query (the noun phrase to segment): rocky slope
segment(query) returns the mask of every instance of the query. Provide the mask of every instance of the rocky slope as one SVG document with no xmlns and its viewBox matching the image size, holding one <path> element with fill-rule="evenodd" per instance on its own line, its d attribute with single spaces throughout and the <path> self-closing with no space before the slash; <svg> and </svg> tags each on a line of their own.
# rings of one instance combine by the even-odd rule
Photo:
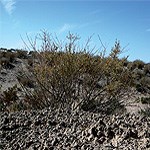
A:
<svg viewBox="0 0 150 150">
<path fill-rule="evenodd" d="M 141 97 L 147 97 L 150 99 L 150 92 L 146 92 L 142 93 L 140 90 L 144 87 L 139 87 L 139 91 L 135 90 L 136 89 L 129 91 L 132 93 L 127 93 L 122 100 L 123 103 L 127 111 L 123 112 L 121 109 L 118 114 L 109 114 L 111 115 L 102 114 L 101 112 L 97 113 L 80 110 L 73 111 L 68 109 L 63 110 L 61 109 L 54 110 L 51 108 L 47 108 L 40 110 L 31 110 L 11 112 L 12 109 L 9 109 L 5 112 L 0 111 L 0 150 L 54 150 L 74 150 L 78 149 L 85 150 L 113 150 L 117 149 L 130 150 L 146 150 L 150 149 L 150 118 L 148 115 L 143 116 L 138 112 L 142 109 L 150 108 L 148 104 L 141 104 Z M 22 69 L 26 71 L 26 65 L 29 59 L 28 55 L 27 57 L 21 58 L 15 58 L 15 60 L 3 66 L 3 63 L 1 63 L 0 70 L 0 81 L 1 89 L 0 94 L 5 91 L 10 87 L 12 87 L 17 84 L 18 88 L 20 88 L 20 86 L 16 76 Z M 142 69 L 140 72 L 139 74 L 139 69 L 137 75 L 144 74 Z M 150 77 L 148 71 L 147 76 L 148 81 Z M 149 84 L 146 85 L 146 90 L 149 89 Z M 1 101 L 1 94 L 0 99 Z"/>
</svg>

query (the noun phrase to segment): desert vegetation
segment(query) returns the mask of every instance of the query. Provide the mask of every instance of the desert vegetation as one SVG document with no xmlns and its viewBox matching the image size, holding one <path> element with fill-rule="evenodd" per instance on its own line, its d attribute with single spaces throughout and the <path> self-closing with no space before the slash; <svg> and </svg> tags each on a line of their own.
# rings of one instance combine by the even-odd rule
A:
<svg viewBox="0 0 150 150">
<path fill-rule="evenodd" d="M 27 36 L 28 41 L 24 42 L 27 48 L 26 50 L 1 48 L 0 51 L 0 136 L 0 149 L 59 149 L 57 150 L 66 149 L 117 149 L 150 149 L 150 131 L 149 133 L 150 123 L 150 64 L 140 60 L 136 60 L 132 62 L 128 60 L 128 57 L 120 57 L 123 51 L 119 41 L 116 41 L 109 54 L 108 53 L 100 38 L 101 48 L 97 50 L 89 47 L 90 37 L 82 48 L 78 45 L 80 38 L 76 35 L 69 33 L 66 39 L 66 43 L 61 43 L 58 38 L 54 39 L 48 32 L 44 31 L 33 40 Z M 42 45 L 35 45 L 40 42 Z"/>
<path fill-rule="evenodd" d="M 98 50 L 89 50 L 89 39 L 84 48 L 80 48 L 77 44 L 80 38 L 76 35 L 69 33 L 67 37 L 67 42 L 62 45 L 59 40 L 55 40 L 44 30 L 39 36 L 42 44 L 40 49 L 37 49 L 36 44 L 37 41 L 33 41 L 28 38 L 29 42 L 28 46 L 29 50 L 17 50 L 11 49 L 9 50 L 1 48 L 0 53 L 0 68 L 11 69 L 15 67 L 14 63 L 18 63 L 18 59 L 24 60 L 26 68 L 19 71 L 16 75 L 18 82 L 15 86 L 4 91 L 0 94 L 1 102 L 0 109 L 4 111 L 9 106 L 13 106 L 17 109 L 41 109 L 45 107 L 60 108 L 66 108 L 74 110 L 77 109 L 82 109 L 86 111 L 91 111 L 96 112 L 98 111 L 110 113 L 120 106 L 122 107 L 121 98 L 130 91 L 131 88 L 136 88 L 136 90 L 142 93 L 150 93 L 150 64 L 147 64 L 140 60 L 136 60 L 132 62 L 128 62 L 128 57 L 120 58 L 122 51 L 119 41 L 116 41 L 109 54 L 106 57 L 106 49 L 102 42 L 102 49 Z M 23 98 L 20 102 L 16 102 L 20 97 L 16 94 L 20 92 Z M 149 98 L 140 100 L 143 102 L 149 101 Z M 21 107 L 18 107 L 20 103 Z"/>
</svg>

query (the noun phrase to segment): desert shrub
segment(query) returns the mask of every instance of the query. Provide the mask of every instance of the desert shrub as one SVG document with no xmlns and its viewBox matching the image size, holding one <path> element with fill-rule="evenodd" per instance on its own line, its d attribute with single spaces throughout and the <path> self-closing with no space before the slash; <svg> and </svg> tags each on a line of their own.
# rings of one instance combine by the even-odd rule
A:
<svg viewBox="0 0 150 150">
<path fill-rule="evenodd" d="M 0 61 L 1 66 L 5 67 L 3 66 L 8 66 L 9 64 L 9 59 L 5 57 L 2 57 L 0 60 Z"/>
<path fill-rule="evenodd" d="M 144 68 L 145 64 L 143 61 L 139 60 L 134 60 L 136 61 L 130 62 L 128 63 L 127 67 L 132 71 L 137 68 L 137 69 L 141 69 L 142 70 Z"/>
<path fill-rule="evenodd" d="M 12 64 L 15 60 L 16 56 L 15 53 L 8 50 L 6 51 L 1 51 L 0 54 L 0 64 L 3 68 L 7 68 L 11 69 L 14 68 L 14 65 Z"/>
<path fill-rule="evenodd" d="M 143 61 L 139 60 L 135 60 L 134 62 L 133 60 L 133 65 L 137 66 L 136 67 L 136 68 L 141 69 L 143 69 L 145 64 Z"/>
<path fill-rule="evenodd" d="M 123 66 L 126 67 L 127 67 L 130 62 L 126 59 L 128 58 L 126 57 L 121 59 L 123 62 Z"/>
<path fill-rule="evenodd" d="M 133 71 L 136 67 L 135 63 L 134 65 L 133 62 L 129 62 L 127 66 L 127 68 L 131 71 Z"/>
<path fill-rule="evenodd" d="M 150 77 L 145 76 L 143 77 L 136 83 L 135 82 L 135 86 L 137 90 L 138 91 L 143 93 L 147 93 L 145 92 L 149 93 L 150 91 Z"/>
<path fill-rule="evenodd" d="M 27 110 L 28 108 L 24 105 L 26 104 L 24 104 L 20 101 L 16 101 L 12 103 L 4 110 L 7 110 L 9 112 L 15 112 L 23 110 Z"/>
<path fill-rule="evenodd" d="M 28 58 L 27 62 L 29 66 L 33 66 L 34 61 L 33 58 Z"/>
<path fill-rule="evenodd" d="M 2 57 L 0 60 L 0 64 L 2 68 L 9 69 L 11 69 L 15 67 L 10 61 L 10 59 L 6 57 Z"/>
<path fill-rule="evenodd" d="M 17 78 L 20 83 L 24 86 L 31 88 L 34 88 L 34 81 L 32 79 L 25 75 L 18 75 Z"/>
<path fill-rule="evenodd" d="M 1 51 L 0 56 L 0 58 L 4 58 L 2 57 L 9 59 L 10 62 L 14 62 L 14 61 L 16 57 L 15 53 L 9 50 L 5 51 Z"/>
<path fill-rule="evenodd" d="M 1 109 L 2 107 L 1 111 L 3 109 L 4 111 L 6 107 L 11 105 L 13 103 L 18 99 L 17 92 L 17 85 L 16 85 L 12 87 L 9 87 L 7 90 L 3 91 L 2 95 L 1 93 Z"/>
<path fill-rule="evenodd" d="M 16 56 L 21 59 L 27 59 L 28 57 L 28 52 L 24 50 L 16 50 Z"/>
<path fill-rule="evenodd" d="M 146 64 L 144 67 L 144 71 L 146 75 L 149 74 L 150 74 L 150 63 Z"/>
<path fill-rule="evenodd" d="M 132 71 L 132 72 L 134 76 L 135 80 L 140 80 L 143 76 L 144 78 L 145 74 L 143 70 L 137 68 Z"/>
<path fill-rule="evenodd" d="M 124 92 L 132 82 L 132 75 L 127 68 L 124 67 L 125 59 L 120 60 L 118 57 L 121 52 L 120 43 L 116 41 L 115 46 L 113 47 L 109 56 L 106 58 L 102 52 L 97 56 L 95 57 L 92 52 L 86 50 L 87 46 L 84 50 L 77 48 L 76 42 L 79 38 L 70 33 L 66 38 L 70 41 L 65 44 L 64 48 L 56 43 L 51 41 L 49 35 L 45 32 L 43 32 L 42 45 L 42 49 L 37 51 L 36 59 L 38 60 L 38 63 L 34 63 L 34 64 L 30 71 L 36 82 L 36 88 L 32 91 L 27 88 L 22 84 L 22 86 L 26 94 L 25 99 L 29 106 L 36 108 L 41 108 L 46 106 L 59 107 L 57 106 L 65 107 L 69 107 L 73 106 L 73 109 L 87 107 L 91 105 L 91 107 L 86 110 L 92 109 L 103 101 L 110 101 L 116 99 L 124 93 Z M 105 84 L 101 84 L 102 81 Z M 36 50 L 35 46 L 33 49 Z"/>
<path fill-rule="evenodd" d="M 149 90 L 150 90 L 150 77 L 144 76 L 146 77 L 141 78 L 140 83 L 144 88 L 145 86 L 146 91 Z"/>
<path fill-rule="evenodd" d="M 12 87 L 10 87 L 5 91 L 3 93 L 3 99 L 7 104 L 11 104 L 10 103 L 17 100 L 18 99 L 17 92 L 17 86 L 16 85 Z"/>
<path fill-rule="evenodd" d="M 15 61 L 16 55 L 14 52 L 8 51 L 7 50 L 5 57 L 8 58 L 11 63 Z"/>
</svg>

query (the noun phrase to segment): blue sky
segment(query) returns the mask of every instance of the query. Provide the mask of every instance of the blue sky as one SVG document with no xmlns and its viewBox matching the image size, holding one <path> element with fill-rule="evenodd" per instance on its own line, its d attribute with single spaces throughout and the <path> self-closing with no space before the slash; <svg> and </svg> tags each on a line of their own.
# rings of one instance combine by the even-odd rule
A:
<svg viewBox="0 0 150 150">
<path fill-rule="evenodd" d="M 80 44 L 84 44 L 91 35 L 93 35 L 91 43 L 91 47 L 95 45 L 99 48 L 101 47 L 100 40 L 99 42 L 97 34 L 100 36 L 103 43 L 108 50 L 109 51 L 112 47 L 116 39 L 120 41 L 122 48 L 125 47 L 125 53 L 123 53 L 123 57 L 129 55 L 129 60 L 141 59 L 146 62 L 150 62 L 150 1 L 142 1 L 116 0 L 108 0 L 104 1 L 100 0 L 95 1 L 89 0 L 88 1 L 84 0 L 73 0 L 68 1 L 62 0 L 58 1 L 50 0 L 0 0 L 0 47 L 11 48 L 24 48 L 24 45 L 20 37 L 21 35 L 26 42 L 26 34 L 32 37 L 39 33 L 41 29 L 46 29 L 55 36 L 55 33 L 59 39 L 64 39 L 70 30 L 71 33 L 77 34 L 81 37 Z"/>
</svg>

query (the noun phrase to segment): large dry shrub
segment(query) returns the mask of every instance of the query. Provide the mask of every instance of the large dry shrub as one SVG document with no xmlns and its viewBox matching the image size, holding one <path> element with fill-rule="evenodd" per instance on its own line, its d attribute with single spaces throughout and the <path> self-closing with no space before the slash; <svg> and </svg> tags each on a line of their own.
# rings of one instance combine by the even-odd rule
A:
<svg viewBox="0 0 150 150">
<path fill-rule="evenodd" d="M 34 90 L 29 89 L 26 87 L 22 86 L 25 91 L 26 95 L 25 100 L 30 107 L 38 108 L 42 108 L 46 106 L 59 107 L 69 107 L 74 109 L 83 107 L 86 110 L 94 109 L 98 106 L 105 102 L 112 101 L 119 98 L 124 92 L 131 83 L 132 76 L 127 68 L 123 66 L 126 59 L 119 59 L 118 57 L 121 52 L 121 50 L 119 42 L 116 42 L 109 55 L 110 56 L 105 57 L 104 53 L 100 51 L 99 55 L 95 56 L 91 52 L 86 50 L 86 46 L 83 50 L 76 46 L 76 42 L 79 38 L 74 35 L 69 33 L 67 37 L 68 41 L 64 47 L 57 42 L 51 40 L 49 35 L 47 32 L 43 32 L 40 36 L 42 40 L 42 49 L 37 51 L 36 60 L 30 68 L 31 75 L 34 79 L 36 84 Z M 35 51 L 36 49 L 34 46 L 33 48 Z"/>
</svg>

